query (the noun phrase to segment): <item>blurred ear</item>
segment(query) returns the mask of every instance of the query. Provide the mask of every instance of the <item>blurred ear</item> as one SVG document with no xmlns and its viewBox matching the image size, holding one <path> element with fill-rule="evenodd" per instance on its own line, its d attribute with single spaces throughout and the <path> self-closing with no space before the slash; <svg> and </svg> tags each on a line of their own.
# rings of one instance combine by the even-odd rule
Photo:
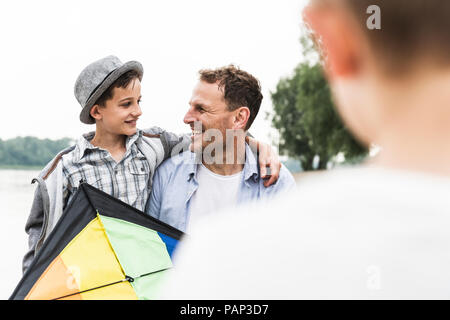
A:
<svg viewBox="0 0 450 320">
<path fill-rule="evenodd" d="M 245 130 L 248 120 L 250 116 L 250 111 L 248 107 L 240 107 L 234 111 L 235 113 L 234 118 L 233 129 L 240 129 Z"/>
<path fill-rule="evenodd" d="M 92 116 L 95 120 L 99 120 L 102 119 L 102 115 L 100 111 L 100 109 L 101 109 L 99 105 L 95 105 L 91 108 L 90 112 L 91 118 Z"/>
<path fill-rule="evenodd" d="M 303 14 L 305 23 L 311 28 L 325 60 L 325 71 L 330 81 L 337 77 L 345 77 L 354 76 L 360 69 L 363 61 L 362 50 L 363 40 L 360 35 L 360 28 L 353 17 L 342 8 L 336 6 L 326 5 L 315 5 L 313 4 L 305 8 Z"/>
</svg>

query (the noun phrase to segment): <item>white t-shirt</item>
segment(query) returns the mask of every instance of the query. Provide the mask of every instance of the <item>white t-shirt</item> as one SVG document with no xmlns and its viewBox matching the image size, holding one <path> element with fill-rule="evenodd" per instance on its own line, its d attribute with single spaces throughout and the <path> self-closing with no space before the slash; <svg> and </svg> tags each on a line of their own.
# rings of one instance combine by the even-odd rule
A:
<svg viewBox="0 0 450 320">
<path fill-rule="evenodd" d="M 198 165 L 196 179 L 197 177 L 198 187 L 190 201 L 189 212 L 189 216 L 187 228 L 187 232 L 189 233 L 193 225 L 206 216 L 215 214 L 221 210 L 230 209 L 236 206 L 238 197 L 238 192 L 242 177 L 243 170 L 233 175 L 227 176 L 220 175 L 213 172 L 207 168 L 202 164 Z"/>
<path fill-rule="evenodd" d="M 403 172 L 377 168 L 340 169 L 301 180 L 297 190 L 263 206 L 248 206 L 235 213 L 227 212 L 214 219 L 205 219 L 177 249 L 174 267 L 161 298 L 180 299 L 450 299 L 450 179 L 431 175 Z"/>
</svg>

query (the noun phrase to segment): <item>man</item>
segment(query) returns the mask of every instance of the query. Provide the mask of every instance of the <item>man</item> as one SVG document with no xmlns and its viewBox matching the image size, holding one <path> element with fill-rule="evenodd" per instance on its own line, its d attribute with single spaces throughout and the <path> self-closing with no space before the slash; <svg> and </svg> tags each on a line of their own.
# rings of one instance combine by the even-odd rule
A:
<svg viewBox="0 0 450 320">
<path fill-rule="evenodd" d="M 145 211 L 151 189 L 151 183 L 156 167 L 171 154 L 171 150 L 183 148 L 185 137 L 169 133 L 157 127 L 144 130 L 137 129 L 137 122 L 142 113 L 140 105 L 141 95 L 141 82 L 143 75 L 143 67 L 138 61 L 122 63 L 116 56 L 109 56 L 91 63 L 83 69 L 75 83 L 75 97 L 81 106 L 80 121 L 86 124 L 95 124 L 95 130 L 80 137 L 76 144 L 62 151 L 44 168 L 33 182 L 38 182 L 31 211 L 25 228 L 29 238 L 29 250 L 23 260 L 23 272 L 25 272 L 60 218 L 66 205 L 71 201 L 82 180 L 140 210 Z M 271 151 L 270 146 L 261 145 L 261 161 L 263 165 L 270 164 L 272 172 L 271 183 L 277 179 L 279 163 Z"/>
<path fill-rule="evenodd" d="M 296 185 L 293 177 L 285 167 L 281 167 L 279 179 L 276 184 L 266 188 L 258 166 L 255 155 L 245 140 L 246 133 L 257 116 L 263 98 L 258 80 L 248 73 L 231 65 L 214 70 L 200 70 L 200 79 L 193 91 L 192 97 L 189 103 L 190 107 L 183 121 L 189 125 L 192 131 L 190 150 L 173 157 L 160 166 L 155 174 L 148 213 L 152 216 L 188 233 L 195 222 L 205 216 L 216 214 L 218 210 L 261 199 L 267 199 L 281 192 L 292 188 Z"/>
<path fill-rule="evenodd" d="M 164 298 L 217 299 L 449 299 L 450 267 L 450 144 L 450 2 L 446 0 L 393 0 L 385 1 L 363 0 L 312 0 L 305 11 L 305 19 L 323 53 L 325 70 L 339 111 L 346 124 L 363 143 L 378 145 L 381 149 L 378 155 L 360 167 L 325 173 L 301 182 L 297 191 L 268 205 L 256 206 L 200 224 L 178 249 L 178 256 L 175 260 L 176 269 L 169 281 Z M 381 14 L 381 29 L 369 29 L 367 9 L 376 4 Z"/>
</svg>

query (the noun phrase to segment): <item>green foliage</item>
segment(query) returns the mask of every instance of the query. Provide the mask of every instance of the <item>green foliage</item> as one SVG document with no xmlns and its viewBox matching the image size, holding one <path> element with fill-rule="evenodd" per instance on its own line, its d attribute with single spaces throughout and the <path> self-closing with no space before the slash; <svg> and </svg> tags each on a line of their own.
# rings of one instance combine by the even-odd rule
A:
<svg viewBox="0 0 450 320">
<path fill-rule="evenodd" d="M 54 141 L 49 139 L 40 139 L 33 137 L 19 137 L 3 141 L 0 138 L 0 166 L 6 167 L 25 166 L 30 166 L 41 167 L 48 163 L 59 151 L 69 146 L 72 141 L 70 138 L 65 138 Z"/>
<path fill-rule="evenodd" d="M 280 133 L 280 152 L 294 158 L 299 159 L 304 170 L 326 169 L 328 163 L 334 161 L 337 155 L 341 154 L 347 159 L 358 157 L 362 157 L 367 154 L 367 149 L 358 143 L 344 126 L 334 107 L 329 86 L 322 72 L 322 66 L 318 63 L 302 62 L 296 68 L 292 76 L 280 80 L 275 91 L 271 93 L 274 110 L 272 118 L 272 124 Z M 314 160 L 317 155 L 320 159 L 318 165 L 314 167 Z M 304 53 L 312 50 L 309 48 L 304 48 Z M 307 45 L 303 37 L 302 44 Z"/>
</svg>

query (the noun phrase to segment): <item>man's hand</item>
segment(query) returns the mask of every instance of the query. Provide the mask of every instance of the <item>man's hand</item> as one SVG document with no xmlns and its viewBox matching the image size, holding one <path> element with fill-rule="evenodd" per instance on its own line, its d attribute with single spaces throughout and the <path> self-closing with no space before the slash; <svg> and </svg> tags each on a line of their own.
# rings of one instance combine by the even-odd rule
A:
<svg viewBox="0 0 450 320">
<path fill-rule="evenodd" d="M 264 186 L 267 187 L 274 184 L 278 180 L 281 167 L 281 163 L 279 159 L 278 155 L 269 144 L 259 142 L 253 138 L 248 137 L 247 135 L 246 140 L 247 142 L 253 150 L 257 150 L 259 154 L 258 160 L 260 167 L 260 175 L 264 182 Z"/>
</svg>

